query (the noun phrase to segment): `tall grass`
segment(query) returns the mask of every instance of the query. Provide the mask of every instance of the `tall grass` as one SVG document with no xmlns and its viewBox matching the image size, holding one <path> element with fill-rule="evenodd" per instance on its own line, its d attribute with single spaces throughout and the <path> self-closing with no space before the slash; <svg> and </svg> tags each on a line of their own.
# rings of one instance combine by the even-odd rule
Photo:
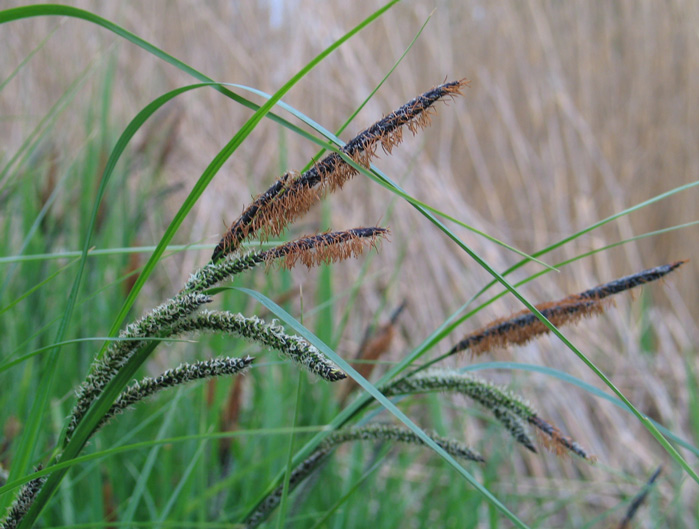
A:
<svg viewBox="0 0 699 529">
<path fill-rule="evenodd" d="M 282 92 L 258 105 L 218 84 L 168 91 L 174 72 L 144 80 L 151 96 L 139 95 L 135 106 L 124 100 L 124 58 L 158 55 L 206 84 L 209 80 L 178 59 L 230 81 L 221 66 L 232 60 L 247 74 L 232 77 L 261 88 L 301 83 L 287 101 L 319 123 L 338 124 L 368 94 L 408 43 L 391 29 L 413 27 L 421 6 L 394 8 L 328 58 L 309 62 L 324 73 L 283 71 L 307 55 L 300 44 L 322 49 L 313 39 L 340 23 L 344 34 L 357 14 L 315 12 L 302 38 L 284 39 L 277 24 L 258 34 L 242 21 L 264 17 L 264 9 L 212 15 L 212 10 L 105 13 L 152 40 L 143 20 L 180 13 L 184 35 L 212 27 L 206 55 L 192 57 L 173 40 L 168 58 L 144 41 L 145 51 L 120 46 L 121 39 L 86 40 L 88 60 L 78 72 L 62 69 L 64 91 L 48 96 L 34 70 L 70 45 L 46 46 L 55 37 L 68 44 L 81 35 L 104 35 L 92 24 L 41 17 L 0 27 L 18 39 L 2 93 L 8 122 L 1 186 L 5 278 L 3 284 L 3 466 L 12 472 L 0 498 L 7 507 L 35 464 L 49 462 L 49 491 L 38 499 L 45 523 L 204 524 L 250 520 L 269 491 L 279 502 L 276 523 L 364 525 L 368 519 L 383 525 L 503 525 L 502 511 L 518 526 L 585 526 L 601 518 L 621 522 L 658 460 L 669 462 L 635 523 L 692 523 L 696 485 L 684 479 L 696 460 L 692 366 L 695 259 L 661 288 L 647 286 L 636 303 L 610 309 L 594 299 L 586 309 L 609 315 L 583 324 L 569 338 L 643 412 L 656 420 L 665 436 L 686 449 L 670 458 L 626 411 L 617 411 L 555 381 L 556 367 L 572 373 L 581 387 L 595 379 L 558 340 L 540 341 L 505 353 L 545 367 L 541 377 L 486 377 L 515 383 L 509 390 L 451 370 L 473 362 L 462 356 L 444 372 L 422 371 L 422 366 L 448 354 L 465 333 L 487 323 L 480 311 L 501 315 L 520 309 L 487 289 L 482 300 L 473 296 L 490 278 L 435 229 L 436 217 L 455 217 L 462 223 L 441 231 L 500 271 L 520 258 L 468 234 L 463 225 L 474 224 L 561 269 L 559 274 L 531 263 L 510 272 L 523 299 L 555 299 L 642 268 L 692 256 L 690 227 L 643 238 L 649 231 L 691 221 L 697 161 L 684 136 L 696 122 L 684 73 L 672 78 L 675 104 L 662 113 L 639 87 L 620 105 L 623 127 L 594 106 L 593 82 L 609 82 L 581 47 L 579 83 L 569 86 L 567 48 L 558 46 L 567 23 L 576 23 L 576 43 L 588 41 L 598 15 L 608 21 L 592 41 L 619 46 L 599 65 L 624 65 L 633 77 L 644 62 L 626 51 L 639 35 L 614 30 L 642 20 L 650 40 L 689 26 L 689 20 L 644 9 L 594 12 L 581 4 L 547 10 L 537 3 L 505 10 L 442 6 L 406 58 L 349 127 L 357 130 L 444 78 L 443 72 L 423 82 L 441 62 L 452 72 L 477 72 L 464 98 L 440 110 L 432 127 L 379 161 L 384 173 L 353 155 L 343 163 L 393 191 L 394 195 L 356 177 L 322 209 L 299 218 L 299 234 L 363 224 L 378 218 L 392 227 L 391 241 L 362 265 L 338 263 L 305 273 L 266 268 L 259 252 L 259 267 L 236 280 L 237 289 L 212 289 L 223 310 L 278 318 L 354 378 L 368 394 L 305 379 L 281 362 L 259 358 L 247 377 L 170 389 L 171 399 L 156 398 L 113 420 L 71 461 L 137 369 L 122 373 L 93 412 L 68 456 L 55 460 L 77 387 L 103 342 L 103 355 L 132 342 L 103 339 L 178 291 L 188 273 L 205 263 L 208 255 L 191 250 L 162 258 L 170 242 L 218 242 L 219 217 L 236 217 L 250 194 L 265 190 L 260 177 L 303 167 L 314 122 L 302 116 L 311 129 L 301 129 L 278 113 L 270 117 L 286 126 L 273 132 L 262 118 Z M 233 339 L 198 337 L 196 346 L 162 346 L 158 334 L 142 350 L 161 350 L 145 367 L 154 376 L 186 359 L 257 355 L 257 350 Z M 235 28 L 272 64 L 285 63 L 262 78 L 240 49 L 216 49 L 217 30 Z M 537 449 L 525 424 L 541 431 L 545 442 L 599 457 L 596 465 L 525 452 Z M 440 394 L 389 402 L 383 395 L 440 389 L 445 379 L 486 408 Z M 668 173 L 661 182 L 627 186 L 626 174 L 638 181 L 647 169 L 634 154 L 635 145 L 646 145 L 646 157 Z M 442 464 L 426 450 L 345 444 L 359 438 L 427 443 L 448 460 Z M 477 442 L 487 461 L 481 467 L 454 462 L 454 440 Z M 276 239 L 264 246 L 266 256 L 334 259 L 335 253 L 308 254 L 308 243 L 298 242 L 286 255 Z M 415 431 L 363 425 L 380 413 L 368 393 Z M 505 29 L 515 45 L 482 47 L 474 33 L 486 26 Z M 670 61 L 680 73 L 693 55 L 681 30 Z M 470 68 L 447 57 L 469 41 L 478 52 Z M 181 371 L 145 379 L 140 388 L 196 377 Z M 585 234 L 586 227 L 650 198 L 647 202 Z M 391 196 L 401 197 L 435 221 L 419 220 Z M 549 329 L 528 313 L 507 321 L 529 320 L 538 334 Z M 537 306 L 552 322 L 551 309 L 575 304 L 565 297 L 561 304 Z M 16 115 L 24 96 L 38 117 Z M 213 87 L 244 105 L 205 95 Z M 139 247 L 157 245 L 149 261 L 139 258 Z M 405 298 L 405 310 L 389 322 L 388 313 Z M 244 106 L 259 110 L 241 129 Z M 85 245 L 82 259 L 69 261 L 69 251 Z M 357 353 L 358 360 L 362 377 L 345 362 Z M 214 260 L 234 245 L 225 236 Z M 94 257 L 87 251 L 92 246 L 114 249 Z M 663 45 L 637 52 L 663 56 Z M 315 138 L 339 159 L 341 149 Z M 197 116 L 206 116 L 206 129 L 195 131 Z M 109 188 L 97 185 L 102 174 L 111 174 Z M 621 97 L 625 90 L 614 85 L 605 93 Z M 521 63 L 502 62 L 512 49 Z M 236 178 L 212 178 L 218 171 L 232 172 Z M 520 287 L 545 272 L 548 280 Z M 537 411 L 513 392 L 536 400 Z M 194 193 L 184 196 L 207 165 Z M 441 436 L 426 437 L 423 428 L 436 429 Z M 653 123 L 644 121 L 646 112 L 658 113 Z M 503 322 L 482 328 L 492 334 Z M 511 90 L 523 85 L 524 99 Z M 273 224 L 271 237 L 284 232 Z M 102 205 L 90 210 L 104 191 Z"/>
</svg>

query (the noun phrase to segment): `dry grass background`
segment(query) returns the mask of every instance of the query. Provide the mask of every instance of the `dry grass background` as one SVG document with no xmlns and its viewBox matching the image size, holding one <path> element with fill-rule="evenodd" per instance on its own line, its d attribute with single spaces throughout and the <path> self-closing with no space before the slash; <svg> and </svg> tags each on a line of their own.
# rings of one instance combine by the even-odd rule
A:
<svg viewBox="0 0 699 529">
<path fill-rule="evenodd" d="M 336 129 L 382 78 L 435 7 L 434 15 L 415 47 L 347 131 L 352 133 L 442 80 L 466 77 L 472 81 L 464 96 L 441 108 L 431 128 L 377 164 L 418 198 L 530 253 L 627 207 L 699 177 L 699 4 L 691 0 L 616 2 L 510 2 L 415 0 L 400 4 L 324 62 L 293 89 L 286 101 L 330 129 Z M 554 299 L 628 273 L 686 257 L 693 261 L 663 285 L 645 288 L 652 301 L 641 319 L 642 303 L 624 298 L 609 315 L 565 331 L 641 410 L 691 440 L 685 361 L 695 365 L 699 335 L 697 226 L 600 253 L 522 288 L 532 302 Z M 377 7 L 379 2 L 319 2 L 310 0 L 218 2 L 151 2 L 71 2 L 116 22 L 219 81 L 239 83 L 272 92 L 318 52 Z M 54 30 L 49 42 L 0 95 L 0 115 L 16 117 L 2 122 L 0 136 L 5 152 L 11 154 L 65 89 L 91 62 L 96 67 L 69 111 L 59 118 L 55 149 L 68 157 L 85 139 L 81 108 L 99 90 L 100 70 L 116 52 L 112 124 L 119 131 L 140 108 L 165 91 L 194 81 L 105 31 L 84 22 L 54 18 L 16 22 L 2 29 L 1 71 L 11 72 L 36 44 Z M 387 218 L 384 209 L 392 197 L 372 183 L 358 177 L 330 200 L 332 227 L 340 228 L 382 221 L 393 229 L 392 243 L 384 245 L 340 343 L 340 354 L 354 354 L 366 325 L 387 297 L 389 305 L 409 301 L 392 354 L 397 357 L 420 341 L 490 278 L 404 202 Z M 639 484 L 608 484 L 609 466 L 643 478 L 667 456 L 635 419 L 608 404 L 543 376 L 514 374 L 524 394 L 600 458 L 600 465 L 585 470 L 600 494 L 587 500 L 598 509 L 614 506 L 621 491 L 632 494 Z M 217 176 L 179 236 L 179 242 L 217 242 L 224 225 L 235 218 L 251 195 L 264 189 L 284 168 L 301 169 L 316 148 L 267 122 L 262 124 Z M 175 207 L 212 158 L 250 114 L 214 91 L 200 90 L 180 98 L 157 118 L 151 133 L 168 135 L 172 146 L 162 174 L 168 185 L 182 185 L 181 192 L 168 198 Z M 580 239 L 544 259 L 550 263 L 639 234 L 697 219 L 697 193 L 694 189 L 642 210 Z M 548 457 L 520 456 L 517 471 L 537 495 L 575 493 L 576 466 Z M 556 367 L 600 387 L 594 376 L 563 345 L 547 339 L 493 357 Z M 455 232 L 500 271 L 516 261 L 518 257 L 455 226 Z M 191 252 L 178 261 L 164 261 L 159 280 L 170 294 L 184 276 L 208 256 Z M 509 296 L 477 317 L 464 331 L 520 308 Z M 135 242 L 152 245 L 162 234 L 164 219 L 151 217 Z M 321 226 L 319 208 L 300 222 L 306 233 Z M 338 267 L 350 285 L 362 263 L 345 263 Z M 686 484 L 681 493 L 687 507 L 697 500 L 696 485 Z M 310 292 L 315 275 L 299 271 L 297 279 Z M 652 331 L 654 350 L 643 352 L 642 337 Z M 146 166 L 132 178 L 134 187 L 151 175 Z M 668 500 L 677 492 L 662 482 L 659 487 Z M 540 269 L 530 264 L 518 279 Z"/>
</svg>

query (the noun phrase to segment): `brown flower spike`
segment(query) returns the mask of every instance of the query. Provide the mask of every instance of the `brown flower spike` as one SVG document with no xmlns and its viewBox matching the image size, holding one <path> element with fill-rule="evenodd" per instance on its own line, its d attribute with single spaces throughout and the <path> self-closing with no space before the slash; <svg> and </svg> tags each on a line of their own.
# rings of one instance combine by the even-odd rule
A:
<svg viewBox="0 0 699 529">
<path fill-rule="evenodd" d="M 604 311 L 610 301 L 604 299 L 610 296 L 661 278 L 678 268 L 687 261 L 679 261 L 674 263 L 653 268 L 603 284 L 578 294 L 572 295 L 557 301 L 536 305 L 537 309 L 552 323 L 557 327 L 569 323 L 575 322 L 582 318 L 598 314 Z M 468 335 L 451 349 L 446 355 L 449 356 L 467 350 L 476 356 L 488 351 L 513 345 L 520 345 L 550 331 L 530 310 L 524 310 L 504 319 L 500 319 L 481 329 Z"/>
<path fill-rule="evenodd" d="M 331 153 L 303 174 L 287 172 L 267 190 L 256 198 L 230 227 L 214 250 L 211 260 L 215 262 L 238 248 L 241 242 L 255 233 L 263 237 L 280 234 L 289 223 L 303 214 L 326 193 L 342 187 L 347 180 L 357 174 L 357 170 L 345 162 L 338 153 Z M 429 125 L 434 103 L 445 98 L 457 96 L 468 81 L 460 80 L 442 84 L 413 99 L 368 128 L 347 143 L 340 151 L 358 164 L 368 168 L 380 144 L 383 151 L 390 154 L 393 147 L 401 142 L 404 125 L 414 134 L 420 129 Z"/>
</svg>

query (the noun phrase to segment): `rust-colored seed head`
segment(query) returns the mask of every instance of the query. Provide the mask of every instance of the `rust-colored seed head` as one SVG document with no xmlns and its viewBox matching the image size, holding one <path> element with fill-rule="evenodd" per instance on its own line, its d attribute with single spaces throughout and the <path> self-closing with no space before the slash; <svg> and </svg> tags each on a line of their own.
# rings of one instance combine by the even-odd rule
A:
<svg viewBox="0 0 699 529">
<path fill-rule="evenodd" d="M 300 262 L 309 268 L 324 263 L 335 262 L 360 255 L 367 246 L 376 247 L 378 240 L 387 236 L 389 232 L 387 228 L 372 227 L 368 228 L 356 228 L 344 231 L 326 233 L 300 238 L 263 253 L 264 260 L 269 264 L 278 263 L 283 267 L 290 269 Z"/>
<path fill-rule="evenodd" d="M 263 238 L 271 235 L 278 235 L 291 222 L 307 211 L 320 197 L 343 186 L 346 181 L 357 174 L 357 170 L 345 162 L 340 154 L 333 152 L 302 174 L 286 173 L 247 207 L 225 234 L 213 252 L 212 261 L 216 261 L 238 248 L 242 241 L 256 233 Z M 340 152 L 348 156 L 356 163 L 366 168 L 370 167 L 371 159 L 376 156 L 376 149 L 379 144 L 388 155 L 402 139 L 402 127 L 406 126 L 414 134 L 429 124 L 433 103 L 459 94 L 468 83 L 465 79 L 442 84 L 412 100 L 366 129 L 341 148 Z"/>
<path fill-rule="evenodd" d="M 653 268 L 600 285 L 581 293 L 572 295 L 555 302 L 549 302 L 535 306 L 555 327 L 576 322 L 582 318 L 602 313 L 611 302 L 605 298 L 661 278 L 677 269 L 687 261 L 680 261 Z M 530 311 L 524 310 L 504 319 L 500 319 L 466 336 L 449 351 L 448 356 L 467 350 L 475 355 L 512 345 L 520 345 L 549 332 L 549 328 Z"/>
<path fill-rule="evenodd" d="M 541 335 L 549 332 L 549 328 L 527 309 L 504 319 L 499 319 L 485 327 L 470 334 L 453 347 L 449 354 L 455 354 L 459 352 L 468 350 L 471 354 L 476 355 L 513 345 L 522 345 Z M 596 299 L 586 299 L 564 298 L 563 300 L 537 305 L 536 308 L 552 323 L 557 326 L 575 322 L 584 317 L 588 317 L 603 312 L 609 303 Z"/>
</svg>

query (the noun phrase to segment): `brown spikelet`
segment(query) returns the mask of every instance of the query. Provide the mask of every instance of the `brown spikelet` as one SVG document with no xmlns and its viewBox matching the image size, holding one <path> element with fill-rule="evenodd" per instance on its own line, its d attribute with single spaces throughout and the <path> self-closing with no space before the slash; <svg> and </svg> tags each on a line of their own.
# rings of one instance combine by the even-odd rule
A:
<svg viewBox="0 0 699 529">
<path fill-rule="evenodd" d="M 596 457 L 590 455 L 577 443 L 570 438 L 566 436 L 554 425 L 542 419 L 536 415 L 533 415 L 526 420 L 535 427 L 539 438 L 543 445 L 558 456 L 563 456 L 570 452 L 574 453 L 582 458 L 592 462 L 596 461 Z"/>
<path fill-rule="evenodd" d="M 117 508 L 114 496 L 113 487 L 110 480 L 105 476 L 103 476 L 102 495 L 104 514 L 104 521 L 107 522 L 104 529 L 113 529 L 117 526 L 113 523 L 117 521 Z"/>
<path fill-rule="evenodd" d="M 242 406 L 242 385 L 245 377 L 236 377 L 233 381 L 230 389 L 225 407 L 221 414 L 221 431 L 227 432 L 231 432 L 236 430 L 238 426 L 238 420 Z M 219 462 L 222 468 L 227 465 L 234 439 L 222 438 L 219 441 Z"/>
<path fill-rule="evenodd" d="M 343 160 L 341 155 L 333 152 L 302 174 L 286 173 L 248 206 L 225 234 L 213 252 L 212 261 L 216 261 L 227 254 L 237 249 L 242 241 L 255 233 L 263 237 L 280 234 L 286 225 L 308 210 L 312 204 L 327 193 L 342 187 L 346 181 L 356 175 L 357 171 Z M 366 129 L 342 147 L 339 151 L 351 158 L 355 163 L 368 168 L 379 144 L 388 155 L 403 138 L 401 127 L 406 126 L 414 134 L 429 124 L 434 102 L 461 94 L 461 89 L 469 83 L 465 79 L 442 84 L 412 100 Z"/>
<path fill-rule="evenodd" d="M 468 335 L 449 351 L 449 355 L 468 350 L 471 354 L 476 355 L 513 345 L 522 345 L 538 336 L 549 332 L 548 328 L 531 311 L 523 310 L 507 318 L 499 319 L 485 327 Z M 563 300 L 536 305 L 537 309 L 550 321 L 557 327 L 603 312 L 610 302 L 597 299 L 586 299 L 564 298 Z"/>
<path fill-rule="evenodd" d="M 653 268 L 600 285 L 581 293 L 572 295 L 555 302 L 550 302 L 536 305 L 537 309 L 556 327 L 576 322 L 582 318 L 602 313 L 611 302 L 605 298 L 661 278 L 675 270 L 688 261 L 679 261 L 674 263 Z M 448 352 L 447 356 L 467 350 L 475 355 L 512 345 L 521 345 L 537 337 L 551 331 L 529 310 L 523 310 L 505 319 L 500 319 L 468 335 L 458 343 Z"/>
<path fill-rule="evenodd" d="M 373 334 L 367 333 L 360 347 L 356 359 L 367 361 L 357 365 L 356 369 L 363 378 L 368 379 L 371 375 L 376 366 L 374 362 L 382 357 L 389 349 L 396 333 L 396 328 L 395 324 L 399 316 L 406 306 L 404 301 L 393 313 L 389 321 L 377 329 Z M 341 388 L 339 398 L 341 408 L 353 390 L 358 387 L 357 383 L 353 380 L 348 378 L 343 384 Z"/>
<path fill-rule="evenodd" d="M 379 239 L 387 236 L 389 232 L 386 228 L 371 227 L 369 228 L 357 228 L 336 232 L 328 232 L 312 236 L 303 237 L 267 251 L 263 255 L 264 261 L 269 265 L 276 263 L 285 268 L 290 269 L 300 262 L 309 268 L 324 263 L 331 263 L 358 256 L 362 253 L 367 246 L 376 248 Z"/>
</svg>

